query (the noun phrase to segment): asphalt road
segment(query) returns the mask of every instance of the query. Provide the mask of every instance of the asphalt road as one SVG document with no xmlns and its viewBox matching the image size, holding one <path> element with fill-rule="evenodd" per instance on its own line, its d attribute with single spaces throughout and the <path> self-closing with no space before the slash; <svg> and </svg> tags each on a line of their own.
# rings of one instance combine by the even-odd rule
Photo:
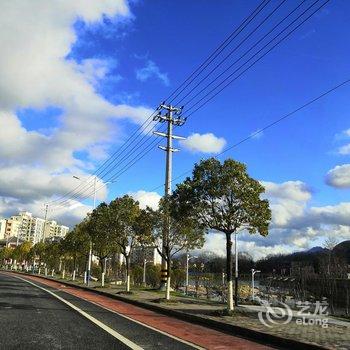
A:
<svg viewBox="0 0 350 350">
<path fill-rule="evenodd" d="M 69 294 L 36 282 L 33 284 L 20 278 L 0 273 L 0 349 L 91 349 L 97 350 L 102 349 L 189 349 L 196 348 L 187 344 L 134 322 L 98 306 Z"/>
</svg>

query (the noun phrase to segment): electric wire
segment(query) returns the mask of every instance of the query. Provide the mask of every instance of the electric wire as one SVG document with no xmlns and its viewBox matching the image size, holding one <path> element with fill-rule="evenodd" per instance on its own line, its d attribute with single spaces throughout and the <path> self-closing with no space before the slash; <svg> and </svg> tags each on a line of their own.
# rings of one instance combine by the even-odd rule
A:
<svg viewBox="0 0 350 350">
<path fill-rule="evenodd" d="M 322 0 L 316 0 L 306 9 L 300 14 L 294 20 L 288 24 L 266 44 L 256 52 L 247 60 L 231 73 L 227 76 L 218 84 L 208 92 L 202 97 L 190 106 L 187 110 L 187 117 L 191 116 L 195 112 L 189 113 L 192 109 L 205 99 L 228 80 L 236 73 L 259 54 L 271 44 L 276 39 L 288 29 L 306 13 L 316 4 Z M 304 19 L 295 27 L 283 37 L 278 41 L 269 49 L 255 61 L 245 69 L 236 77 L 229 81 L 229 83 L 227 84 L 209 99 L 208 102 L 227 87 L 230 85 L 248 70 L 252 67 L 288 37 L 295 31 L 329 2 L 331 0 L 327 0 L 317 8 L 309 15 Z M 263 40 L 275 29 L 299 7 L 298 6 L 285 17 L 278 23 L 267 33 L 260 39 L 247 51 L 234 62 L 223 72 L 214 79 L 188 101 L 185 103 L 187 104 L 193 101 L 195 97 L 196 97 L 214 83 L 225 73 L 231 68 L 254 48 Z"/>
<path fill-rule="evenodd" d="M 288 113 L 284 115 L 254 132 L 229 147 L 226 148 L 221 152 L 214 156 L 215 159 L 221 156 L 225 153 L 235 148 L 262 133 L 268 129 L 274 126 L 288 118 L 293 116 L 300 111 L 320 100 L 333 92 L 350 83 L 350 78 L 345 80 L 314 98 L 308 101 L 299 107 Z M 170 181 L 173 182 L 181 178 L 192 171 L 192 169 L 184 172 L 174 178 Z M 164 186 L 164 183 L 150 190 L 150 192 L 153 192 Z"/>
<path fill-rule="evenodd" d="M 159 140 L 154 139 L 146 149 L 146 150 L 142 155 L 142 151 L 137 154 L 134 158 L 115 174 L 110 177 L 106 182 L 113 181 L 119 177 L 129 169 L 138 161 L 145 157 L 153 148 L 153 145 Z M 240 76 L 268 53 L 281 42 L 293 32 L 302 24 L 321 8 L 331 0 L 328 0 L 315 11 L 284 37 L 267 52 L 246 69 L 238 76 Z M 188 117 L 193 114 L 201 108 L 217 95 L 220 92 L 235 80 L 239 77 L 237 77 L 231 81 L 227 84 L 218 92 L 213 96 L 206 101 L 194 111 L 188 115 Z M 190 108 L 192 108 L 199 103 L 214 90 L 229 78 L 232 74 L 222 82 L 201 99 L 194 105 Z M 69 203 L 70 199 L 68 199 L 59 204 Z M 318 0 L 312 4 L 312 6 L 316 3 L 321 0 Z M 304 11 L 302 15 L 307 11 L 310 7 L 305 11 Z M 270 44 L 276 37 L 268 43 Z M 80 197 L 79 193 L 76 197 Z M 294 20 L 290 25 L 296 21 Z M 136 145 L 132 148 L 135 149 Z M 293 12 L 297 9 L 295 9 L 291 12 Z M 125 157 L 121 160 L 125 160 Z M 301 17 L 299 15 L 298 19 Z M 300 3 L 298 7 L 300 7 Z M 262 51 L 260 50 L 258 53 Z M 144 141 L 142 145 L 145 143 Z M 145 137 L 145 135 L 142 136 Z"/>
</svg>

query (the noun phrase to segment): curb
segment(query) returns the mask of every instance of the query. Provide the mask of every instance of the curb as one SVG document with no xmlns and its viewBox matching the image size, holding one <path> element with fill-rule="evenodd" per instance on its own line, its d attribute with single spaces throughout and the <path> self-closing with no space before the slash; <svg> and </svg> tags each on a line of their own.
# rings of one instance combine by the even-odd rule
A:
<svg viewBox="0 0 350 350">
<path fill-rule="evenodd" d="M 197 315 L 189 314 L 184 312 L 161 307 L 147 302 L 143 302 L 118 295 L 102 291 L 65 281 L 61 281 L 53 278 L 17 271 L 10 271 L 2 270 L 5 272 L 9 272 L 22 275 L 27 275 L 41 278 L 47 280 L 57 282 L 69 286 L 92 292 L 104 296 L 152 311 L 176 318 L 185 321 L 210 328 L 230 335 L 237 336 L 260 343 L 264 345 L 269 345 L 284 349 L 299 350 L 323 350 L 327 348 L 314 344 L 302 342 L 293 339 L 289 339 L 239 326 L 229 324 L 219 321 L 205 318 Z"/>
</svg>

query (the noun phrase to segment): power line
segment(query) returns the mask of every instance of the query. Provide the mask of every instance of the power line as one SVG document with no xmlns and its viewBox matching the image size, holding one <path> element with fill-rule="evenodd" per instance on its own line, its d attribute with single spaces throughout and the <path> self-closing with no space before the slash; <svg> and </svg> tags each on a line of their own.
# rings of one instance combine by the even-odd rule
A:
<svg viewBox="0 0 350 350">
<path fill-rule="evenodd" d="M 106 183 L 109 183 L 114 182 L 124 173 L 140 160 L 142 159 L 149 153 L 153 150 L 156 143 L 160 144 L 161 141 L 158 139 L 152 139 L 152 142 L 144 149 L 140 150 L 136 148 L 129 156 L 137 151 L 139 151 L 126 165 L 115 174 L 110 177 L 111 178 L 106 179 Z M 93 190 L 91 186 L 85 187 L 82 191 L 64 200 L 61 201 L 56 205 L 61 206 L 67 204 L 72 200 L 81 198 L 85 197 L 87 198 L 91 196 L 93 192 Z M 98 191 L 104 187 L 105 183 L 104 183 L 97 187 L 96 191 Z M 161 128 L 157 131 L 163 131 Z M 145 140 L 144 143 L 147 141 L 149 140 Z"/>
<path fill-rule="evenodd" d="M 349 78 L 314 98 L 305 103 L 301 106 L 286 114 L 277 119 L 261 128 L 255 132 L 244 138 L 239 141 L 231 146 L 226 148 L 215 156 L 213 157 L 215 158 L 219 157 L 230 150 L 239 146 L 240 145 L 253 138 L 270 128 L 290 117 L 309 106 L 337 90 L 345 85 L 350 83 L 350 78 Z M 174 178 L 172 181 L 176 181 L 192 171 L 192 170 L 188 170 Z M 163 184 L 152 189 L 150 192 L 156 191 L 158 189 L 164 186 Z"/>
<path fill-rule="evenodd" d="M 267 5 L 271 0 L 263 0 L 251 14 L 230 34 L 228 38 L 224 40 L 214 52 L 191 74 L 167 99 L 168 99 L 182 87 L 185 85 L 185 89 L 195 78 L 205 70 L 208 66 L 234 39 Z M 93 174 L 88 178 L 84 184 L 80 184 L 60 197 L 53 200 L 49 203 L 53 203 L 61 201 L 67 196 L 76 192 L 77 195 L 88 186 L 92 186 L 90 182 L 95 174 L 97 176 L 102 174 L 106 175 L 106 170 L 107 172 L 119 157 L 113 158 L 117 153 L 122 154 L 122 150 L 125 151 L 129 146 L 123 149 L 126 145 L 130 144 L 133 139 L 137 139 L 139 136 L 139 132 L 144 126 L 148 122 L 145 128 L 149 126 L 152 121 L 149 121 L 155 113 L 153 112 L 140 127 L 136 129 L 134 133 L 128 138 L 126 142 L 113 153 L 99 168 L 95 170 Z M 193 78 L 189 83 L 188 81 L 192 78 Z M 112 158 L 114 160 L 109 163 Z M 197 72 L 197 74 L 194 78 L 194 76 Z M 178 96 L 181 92 L 176 95 Z M 143 138 L 146 136 L 144 134 Z M 134 137 L 136 134 L 136 138 Z"/>
<path fill-rule="evenodd" d="M 249 16 L 247 16 L 245 20 L 228 36 L 200 66 L 167 98 L 167 100 L 171 98 L 175 93 L 176 95 L 168 102 L 171 103 L 189 86 L 225 49 L 256 17 L 270 2 L 272 0 L 263 0 Z M 184 85 L 186 86 L 182 89 L 180 88 Z"/>
<path fill-rule="evenodd" d="M 213 73 L 234 53 L 260 28 L 270 17 L 274 15 L 274 13 L 280 9 L 280 7 L 288 0 L 284 0 L 278 4 L 277 5 L 272 12 L 269 13 L 249 34 L 245 36 L 243 40 L 240 41 L 238 45 L 237 45 L 208 73 L 188 92 L 178 101 L 176 101 L 177 104 L 181 104 L 185 99 L 187 97 L 198 87 Z"/>
<path fill-rule="evenodd" d="M 190 115 L 194 114 L 197 110 L 201 108 L 206 104 L 225 88 L 261 59 L 275 47 L 284 40 L 302 24 L 321 8 L 331 0 L 327 0 L 327 1 L 291 31 L 276 44 L 271 48 L 263 55 L 247 68 L 237 77 L 232 80 L 221 89 L 215 95 L 211 97 L 200 106 L 196 110 L 189 114 Z M 146 150 L 146 152 L 141 151 L 123 168 L 116 174 L 111 177 L 112 180 L 117 178 L 152 150 L 152 146 L 157 141 L 153 141 Z M 223 83 L 233 75 L 231 74 L 223 81 L 217 86 L 202 98 L 189 109 L 190 110 L 199 103 L 212 92 L 218 88 Z M 317 0 L 305 11 L 296 19 L 298 19 L 316 3 L 321 0 Z M 266 45 L 268 45 L 287 28 L 297 20 L 295 20 L 281 32 L 271 41 Z M 60 204 L 69 202 L 69 199 L 63 200 Z M 75 198 L 81 197 L 81 194 L 76 194 Z M 251 60 L 252 56 L 248 61 L 244 63 L 244 65 Z M 122 157 L 122 161 L 125 160 L 126 156 Z M 133 149 L 135 149 L 137 145 L 135 145 Z M 121 164 L 121 162 L 118 163 L 117 166 Z M 291 12 L 293 12 L 297 9 L 295 9 Z M 114 170 L 117 167 L 113 167 Z M 280 23 L 285 20 L 283 19 Z M 277 27 L 275 25 L 274 29 Z M 258 53 L 262 52 L 260 50 Z M 143 138 L 146 136 L 144 134 Z M 129 154 L 127 158 L 131 155 Z M 301 6 L 299 5 L 297 8 Z M 144 141 L 142 145 L 145 143 Z M 84 192 L 86 192 L 87 188 Z"/>
<path fill-rule="evenodd" d="M 190 112 L 192 109 L 205 99 L 227 81 L 236 73 L 272 43 L 277 38 L 290 27 L 307 12 L 316 4 L 322 0 L 316 0 L 305 10 L 303 12 L 276 35 L 266 44 L 235 70 L 227 76 L 218 84 L 212 89 L 208 92 L 190 107 L 187 111 L 188 118 L 192 115 L 205 105 L 230 85 L 269 53 L 287 38 L 303 24 L 327 4 L 331 0 L 327 0 L 320 6 L 304 19 L 296 26 L 278 41 L 257 59 L 240 73 L 226 84 L 218 91 L 212 96 L 205 101 L 205 102 L 192 112 Z M 291 14 L 294 10 L 289 14 L 281 21 L 271 30 L 267 33 L 244 54 L 230 66 L 223 72 L 227 72 L 232 66 L 248 53 L 262 40 Z M 207 89 L 211 85 L 221 77 L 224 74 L 222 73 L 218 76 L 199 92 L 200 93 Z M 198 93 L 190 100 L 192 101 L 194 97 L 198 97 Z"/>
</svg>

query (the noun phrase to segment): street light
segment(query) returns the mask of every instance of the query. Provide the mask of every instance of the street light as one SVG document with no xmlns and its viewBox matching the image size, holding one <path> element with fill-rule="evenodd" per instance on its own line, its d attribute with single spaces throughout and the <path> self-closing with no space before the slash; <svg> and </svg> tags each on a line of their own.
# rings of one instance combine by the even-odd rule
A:
<svg viewBox="0 0 350 350">
<path fill-rule="evenodd" d="M 260 273 L 261 271 L 259 270 L 251 269 L 252 277 L 252 300 L 254 303 L 254 277 L 256 273 Z"/>
<path fill-rule="evenodd" d="M 144 259 L 143 266 L 143 283 L 142 281 L 143 286 L 146 286 L 146 271 L 147 259 Z"/>
<path fill-rule="evenodd" d="M 92 256 L 92 242 L 90 241 L 89 255 L 88 260 L 88 267 L 86 277 L 86 283 L 88 287 L 90 283 L 91 274 Z M 98 176 L 94 175 L 93 194 L 93 209 L 97 208 L 96 207 L 96 191 L 97 177 Z M 83 181 L 80 177 L 73 175 L 73 179 L 74 178 L 80 181 Z M 107 184 L 105 185 L 116 182 L 114 181 L 109 181 L 104 183 Z"/>
<path fill-rule="evenodd" d="M 89 254 L 88 257 L 88 267 L 86 277 L 86 283 L 88 287 L 90 283 L 91 272 L 92 258 L 92 241 L 90 240 Z M 97 177 L 95 175 L 94 178 L 94 182 L 93 191 L 94 195 L 93 196 L 93 209 L 95 209 L 96 205 L 96 181 Z M 73 175 L 73 179 L 74 178 L 80 181 L 83 181 L 80 177 Z"/>
<path fill-rule="evenodd" d="M 185 292 L 186 296 L 188 294 L 189 278 L 189 261 L 190 259 L 194 259 L 198 258 L 197 256 L 193 256 L 191 257 L 190 258 L 189 253 L 187 250 L 186 257 L 186 279 Z"/>
</svg>

